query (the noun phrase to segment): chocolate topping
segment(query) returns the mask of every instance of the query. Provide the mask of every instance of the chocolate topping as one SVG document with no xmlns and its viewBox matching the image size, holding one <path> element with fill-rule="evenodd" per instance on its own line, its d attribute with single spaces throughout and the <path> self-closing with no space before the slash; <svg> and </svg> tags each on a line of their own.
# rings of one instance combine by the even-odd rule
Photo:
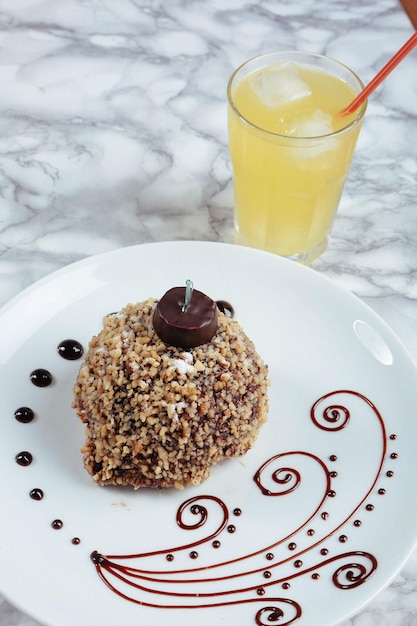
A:
<svg viewBox="0 0 417 626">
<path fill-rule="evenodd" d="M 162 341 L 175 347 L 192 348 L 209 342 L 215 334 L 218 328 L 217 317 L 217 307 L 215 302 L 205 294 L 193 288 L 190 302 L 185 306 L 186 287 L 174 287 L 165 293 L 155 308 L 153 319 L 154 329 Z"/>
</svg>

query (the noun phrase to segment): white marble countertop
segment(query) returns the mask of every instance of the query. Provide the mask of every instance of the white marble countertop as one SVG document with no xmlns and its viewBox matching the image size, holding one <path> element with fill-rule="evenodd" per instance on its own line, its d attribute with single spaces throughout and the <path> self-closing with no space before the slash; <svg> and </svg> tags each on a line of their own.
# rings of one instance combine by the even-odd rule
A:
<svg viewBox="0 0 417 626">
<path fill-rule="evenodd" d="M 254 3 L 235 0 L 18 0 L 0 0 L 0 304 L 4 303 L 28 285 L 64 265 L 93 254 L 143 242 L 186 239 L 232 242 L 232 199 L 231 168 L 227 151 L 225 89 L 230 72 L 242 61 L 262 51 L 296 48 L 324 53 L 348 64 L 367 82 L 414 30 L 396 0 L 259 0 Z M 417 360 L 417 48 L 372 97 L 328 250 L 312 267 L 358 295 L 388 322 Z M 409 626 L 417 623 L 417 553 L 413 554 L 393 583 L 356 616 L 342 626 Z M 0 596 L 0 626 L 34 626 L 38 623 L 19 612 Z"/>
</svg>

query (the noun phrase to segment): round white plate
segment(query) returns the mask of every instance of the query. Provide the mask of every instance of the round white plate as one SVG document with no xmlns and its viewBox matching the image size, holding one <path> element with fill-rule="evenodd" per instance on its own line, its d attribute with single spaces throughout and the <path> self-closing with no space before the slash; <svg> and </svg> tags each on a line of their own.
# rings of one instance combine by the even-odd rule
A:
<svg viewBox="0 0 417 626">
<path fill-rule="evenodd" d="M 417 542 L 417 501 L 415 495 L 417 420 L 417 370 L 393 332 L 362 302 L 310 269 L 263 252 L 225 244 L 194 242 L 170 242 L 141 245 L 93 257 L 62 269 L 24 291 L 0 312 L 1 421 L 0 452 L 1 507 L 0 524 L 0 590 L 16 605 L 42 623 L 55 626 L 139 624 L 145 626 L 160 624 L 210 626 L 214 624 L 328 626 L 348 618 L 384 587 L 398 571 Z M 86 347 L 91 336 L 101 330 L 103 317 L 130 302 L 161 296 L 170 287 L 183 284 L 190 277 L 198 290 L 233 304 L 235 315 L 271 369 L 270 415 L 253 449 L 244 457 L 219 464 L 204 485 L 182 491 L 155 491 L 97 487 L 82 466 L 83 426 L 71 408 L 72 386 L 81 361 L 65 361 L 56 350 L 62 339 L 76 339 Z M 38 367 L 51 371 L 53 383 L 45 388 L 35 387 L 28 377 Z M 94 551 L 111 556 L 103 565 L 118 564 L 120 568 L 95 567 L 89 555 Z M 14 411 L 29 406 L 36 416 L 29 424 L 16 421 Z M 32 453 L 33 463 L 23 467 L 14 460 L 22 450 Z M 34 488 L 43 490 L 43 500 L 33 500 L 29 494 Z M 59 530 L 50 525 L 58 518 L 63 524 Z"/>
</svg>

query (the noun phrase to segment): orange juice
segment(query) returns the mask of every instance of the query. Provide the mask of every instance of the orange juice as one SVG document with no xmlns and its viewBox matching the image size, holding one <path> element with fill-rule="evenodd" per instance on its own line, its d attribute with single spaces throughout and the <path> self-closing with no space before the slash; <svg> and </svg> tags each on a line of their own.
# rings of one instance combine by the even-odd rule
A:
<svg viewBox="0 0 417 626">
<path fill-rule="evenodd" d="M 235 239 L 237 243 L 267 250 L 306 263 L 310 262 L 325 250 L 330 232 L 353 155 L 365 108 L 349 117 L 342 117 L 339 112 L 351 102 L 361 87 L 359 79 L 344 66 L 322 56 L 295 52 L 264 55 L 244 64 L 231 78 L 228 89 L 229 111 L 229 146 L 234 174 L 234 209 Z"/>
</svg>

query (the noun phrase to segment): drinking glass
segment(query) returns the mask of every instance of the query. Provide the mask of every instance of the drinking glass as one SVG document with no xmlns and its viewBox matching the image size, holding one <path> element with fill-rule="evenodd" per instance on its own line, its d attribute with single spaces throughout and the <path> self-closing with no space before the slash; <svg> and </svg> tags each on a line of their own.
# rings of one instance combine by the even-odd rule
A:
<svg viewBox="0 0 417 626">
<path fill-rule="evenodd" d="M 366 102 L 352 115 L 344 118 L 340 113 L 363 87 L 361 80 L 346 66 L 333 59 L 318 54 L 296 51 L 266 53 L 247 61 L 233 73 L 227 86 L 229 147 L 234 177 L 234 226 L 236 243 L 266 250 L 308 264 L 325 251 L 366 109 Z"/>
</svg>

